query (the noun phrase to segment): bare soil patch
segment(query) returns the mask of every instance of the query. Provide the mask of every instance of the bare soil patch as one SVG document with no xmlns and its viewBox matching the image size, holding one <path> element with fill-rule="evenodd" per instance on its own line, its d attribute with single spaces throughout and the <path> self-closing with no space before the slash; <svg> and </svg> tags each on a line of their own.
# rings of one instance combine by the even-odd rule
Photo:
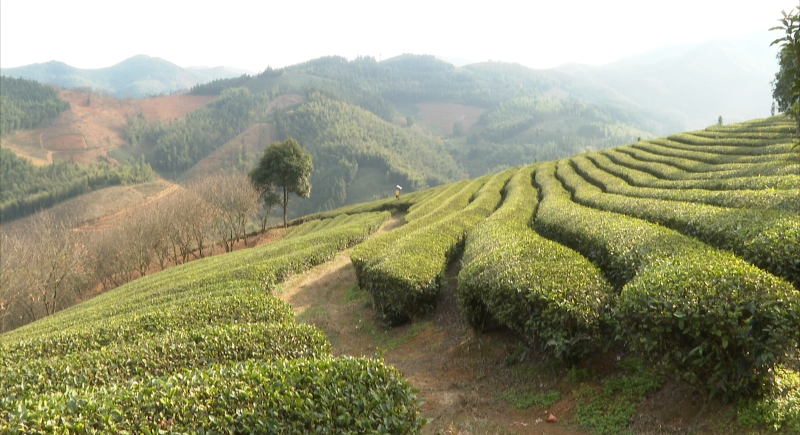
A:
<svg viewBox="0 0 800 435">
<path fill-rule="evenodd" d="M 196 95 L 175 95 L 171 96 L 166 96 L 140 99 L 131 101 L 132 107 L 138 107 L 144 117 L 150 122 L 156 122 L 160 120 L 168 121 L 178 119 L 199 108 L 215 98 L 214 96 Z"/>
<path fill-rule="evenodd" d="M 419 109 L 417 116 L 422 123 L 435 127 L 438 131 L 433 133 L 444 135 L 448 135 L 452 134 L 453 125 L 460 120 L 464 127 L 464 132 L 469 133 L 474 123 L 478 121 L 485 109 L 478 107 L 447 103 L 424 103 L 418 105 Z"/>
<path fill-rule="evenodd" d="M 83 135 L 79 134 L 66 134 L 48 138 L 44 141 L 44 146 L 49 150 L 57 151 L 74 150 L 84 150 L 88 148 L 86 141 Z"/>
</svg>

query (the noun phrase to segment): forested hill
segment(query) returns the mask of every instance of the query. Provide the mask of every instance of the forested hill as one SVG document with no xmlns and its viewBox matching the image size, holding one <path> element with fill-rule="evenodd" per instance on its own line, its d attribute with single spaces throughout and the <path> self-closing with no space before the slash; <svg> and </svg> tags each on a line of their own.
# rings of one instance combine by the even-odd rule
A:
<svg viewBox="0 0 800 435">
<path fill-rule="evenodd" d="M 175 91 L 187 89 L 199 83 L 203 83 L 218 79 L 238 76 L 239 73 L 223 68 L 184 68 L 162 59 L 143 55 L 137 55 L 110 67 L 95 69 L 86 69 L 76 68 L 61 62 L 55 61 L 12 68 L 4 68 L 1 72 L 5 75 L 30 79 L 45 83 L 52 83 L 67 88 L 87 88 L 104 92 L 117 97 L 143 97 L 149 95 L 167 94 Z"/>
<path fill-rule="evenodd" d="M 38 127 L 50 121 L 63 111 L 69 109 L 69 104 L 58 97 L 56 90 L 51 87 L 44 85 L 32 80 L 19 79 L 0 75 L 0 134 L 4 134 L 17 129 L 24 129 Z"/>
<path fill-rule="evenodd" d="M 421 134 L 415 130 L 400 127 L 383 121 L 372 113 L 355 106 L 331 98 L 319 92 L 310 93 L 305 103 L 293 110 L 279 113 L 275 118 L 276 131 L 282 137 L 294 137 L 312 153 L 316 170 L 312 173 L 312 183 L 317 200 L 303 202 L 302 215 L 323 209 L 330 209 L 349 203 L 371 199 L 353 192 L 353 184 L 359 175 L 369 174 L 370 181 L 377 181 L 383 188 L 376 186 L 372 194 L 379 197 L 387 194 L 397 183 L 416 190 L 457 180 L 462 176 L 460 167 L 446 150 L 441 140 Z M 352 194 L 348 199 L 348 185 Z"/>
<path fill-rule="evenodd" d="M 191 93 L 202 95 L 216 95 L 226 88 L 244 86 L 258 92 L 268 91 L 273 95 L 289 92 L 301 93 L 309 87 L 321 88 L 334 92 L 346 101 L 371 111 L 385 120 L 391 120 L 393 110 L 400 106 L 431 102 L 452 103 L 480 107 L 486 109 L 514 98 L 529 96 L 544 96 L 555 99 L 571 99 L 572 92 L 579 92 L 583 101 L 603 101 L 597 105 L 603 110 L 610 108 L 622 114 L 634 127 L 661 134 L 682 130 L 681 120 L 668 113 L 652 108 L 642 108 L 620 98 L 605 85 L 595 85 L 574 79 L 571 75 L 551 70 L 535 70 L 521 65 L 498 62 L 476 63 L 459 68 L 429 55 L 416 55 L 406 54 L 379 62 L 370 57 L 360 57 L 351 61 L 339 56 L 325 57 L 276 70 L 270 68 L 255 76 L 244 76 L 232 79 L 217 80 L 192 88 Z"/>
</svg>

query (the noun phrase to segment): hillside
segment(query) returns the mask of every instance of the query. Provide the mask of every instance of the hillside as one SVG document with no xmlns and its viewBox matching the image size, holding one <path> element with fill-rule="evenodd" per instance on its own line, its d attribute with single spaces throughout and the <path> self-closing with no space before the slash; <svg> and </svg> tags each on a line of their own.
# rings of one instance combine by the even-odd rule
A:
<svg viewBox="0 0 800 435">
<path fill-rule="evenodd" d="M 800 338 L 800 158 L 793 147 L 793 121 L 782 116 L 682 133 L 446 184 L 401 197 L 353 205 L 305 217 L 278 242 L 191 262 L 132 282 L 75 307 L 0 336 L 0 363 L 10 375 L 1 380 L 10 400 L 0 401 L 0 423 L 16 429 L 94 421 L 94 429 L 107 433 L 136 428 L 166 428 L 176 431 L 259 427 L 261 414 L 273 416 L 268 423 L 298 434 L 319 423 L 333 434 L 390 420 L 398 433 L 420 433 L 422 418 L 437 417 L 423 432 L 470 430 L 474 433 L 525 433 L 550 413 L 558 413 L 557 433 L 796 433 L 800 428 L 800 370 L 797 351 Z M 318 271 L 320 283 L 284 283 L 289 276 L 332 259 L 339 266 L 331 272 Z M 389 364 L 397 363 L 432 403 L 420 408 L 410 386 Z M 363 355 L 372 346 L 387 349 L 385 360 L 330 355 Z M 274 296 L 301 304 L 293 310 L 316 328 L 296 323 L 290 307 Z M 460 406 L 448 406 L 448 393 L 462 401 Z M 45 385 L 38 376 L 46 369 L 52 374 Z M 396 214 L 390 225 L 374 233 L 391 215 Z M 335 254 L 351 247 L 350 260 Z M 340 400 L 369 396 L 377 401 Z M 381 325 L 399 325 L 412 323 L 389 331 Z M 240 393 L 228 396 L 232 384 Z"/>
<path fill-rule="evenodd" d="M 178 91 L 188 89 L 196 85 L 218 79 L 238 76 L 242 73 L 221 67 L 211 68 L 183 68 L 165 60 L 144 55 L 137 55 L 110 67 L 95 69 L 82 69 L 73 67 L 62 62 L 55 61 L 12 68 L 3 68 L 0 73 L 12 77 L 20 77 L 44 83 L 54 84 L 68 89 L 83 88 L 105 93 L 118 98 L 132 97 L 137 98 L 153 95 L 169 94 Z"/>
</svg>

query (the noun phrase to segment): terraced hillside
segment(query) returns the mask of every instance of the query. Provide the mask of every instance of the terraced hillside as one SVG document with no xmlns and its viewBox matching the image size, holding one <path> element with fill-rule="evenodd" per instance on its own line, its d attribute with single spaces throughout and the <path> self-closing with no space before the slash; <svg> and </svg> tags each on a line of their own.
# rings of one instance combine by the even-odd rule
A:
<svg viewBox="0 0 800 435">
<path fill-rule="evenodd" d="M 307 223 L 298 227 L 298 233 L 281 241 L 227 255 L 196 261 L 135 281 L 78 306 L 0 336 L 0 433 L 263 433 L 362 433 L 376 431 L 399 434 L 419 432 L 418 404 L 407 382 L 394 370 L 378 360 L 332 356 L 330 343 L 317 328 L 296 323 L 290 306 L 269 294 L 269 289 L 284 278 L 332 258 L 335 253 L 363 240 L 390 216 L 388 212 L 374 212 Z"/>
<path fill-rule="evenodd" d="M 461 256 L 458 291 L 463 313 L 477 330 L 496 322 L 515 330 L 530 345 L 571 363 L 609 348 L 614 343 L 646 356 L 681 380 L 713 397 L 718 395 L 727 400 L 759 396 L 778 384 L 790 398 L 781 418 L 793 428 L 800 429 L 799 392 L 784 390 L 798 381 L 797 352 L 800 329 L 800 158 L 793 148 L 792 122 L 779 117 L 682 134 L 514 170 L 447 187 L 436 197 L 413 206 L 402 229 L 372 239 L 354 249 L 352 258 L 361 288 L 371 291 L 376 308 L 392 323 L 412 319 L 434 307 L 449 263 Z M 785 377 L 775 384 L 776 370 Z"/>
<path fill-rule="evenodd" d="M 800 433 L 800 154 L 793 148 L 793 122 L 782 116 L 681 134 L 465 180 L 390 199 L 349 206 L 304 217 L 277 243 L 193 262 L 136 281 L 83 304 L 0 337 L 0 389 L 10 392 L 0 398 L 0 423 L 20 432 L 52 432 L 73 426 L 75 432 L 197 431 L 201 426 L 221 432 L 365 432 L 416 433 L 423 426 L 415 396 L 397 371 L 373 360 L 331 357 L 331 344 L 315 329 L 295 324 L 288 306 L 265 293 L 291 273 L 298 273 L 357 243 L 350 256 L 360 288 L 370 293 L 377 316 L 390 325 L 421 319 L 435 309 L 455 272 L 460 312 L 477 332 L 499 324 L 515 332 L 526 352 L 537 353 L 574 370 L 610 350 L 625 371 L 650 374 L 638 380 L 613 376 L 577 386 L 575 422 L 594 433 L 623 433 L 636 412 L 636 402 L 659 389 L 665 378 L 677 380 L 702 393 L 704 401 L 736 402 L 735 421 L 728 417 L 724 430 Z M 404 212 L 402 227 L 367 238 L 391 212 Z M 598 402 L 586 404 L 586 398 L 600 390 Z"/>
</svg>

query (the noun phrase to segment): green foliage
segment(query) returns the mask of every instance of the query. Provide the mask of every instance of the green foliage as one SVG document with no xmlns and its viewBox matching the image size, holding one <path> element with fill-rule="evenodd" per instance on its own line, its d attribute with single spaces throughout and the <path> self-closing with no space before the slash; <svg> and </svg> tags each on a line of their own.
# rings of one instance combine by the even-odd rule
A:
<svg viewBox="0 0 800 435">
<path fill-rule="evenodd" d="M 785 32 L 783 36 L 773 41 L 771 45 L 780 44 L 781 48 L 778 57 L 780 67 L 773 83 L 773 97 L 778 103 L 778 107 L 781 112 L 791 114 L 795 119 L 797 128 L 796 132 L 800 135 L 800 7 L 787 13 L 782 10 L 783 18 L 779 20 L 782 24 L 771 29 Z"/>
<path fill-rule="evenodd" d="M 575 156 L 571 160 L 575 169 L 581 176 L 607 193 L 621 195 L 633 198 L 645 198 L 708 204 L 723 207 L 753 209 L 782 210 L 796 212 L 800 212 L 800 187 L 771 191 L 763 189 L 754 189 L 746 190 L 742 189 L 719 191 L 720 190 L 663 188 L 632 186 L 625 180 L 602 169 L 596 162 L 601 161 L 609 163 L 601 154 L 593 154 Z M 622 175 L 627 175 L 628 169 L 620 171 Z"/>
<path fill-rule="evenodd" d="M 88 165 L 67 161 L 59 161 L 47 166 L 37 167 L 24 158 L 17 157 L 12 151 L 6 148 L 0 148 L 0 221 L 7 221 L 26 216 L 91 190 L 111 186 L 145 182 L 154 179 L 154 173 L 147 163 L 139 162 L 127 163 L 114 167 L 104 163 L 99 163 Z"/>
<path fill-rule="evenodd" d="M 69 390 L 63 393 L 44 394 L 35 400 L 21 401 L 4 416 L 12 431 L 24 431 L 31 427 L 47 432 L 69 430 L 74 433 L 158 433 L 165 430 L 181 433 L 325 433 L 331 434 L 377 432 L 395 434 L 419 433 L 423 423 L 418 414 L 418 404 L 410 387 L 397 371 L 376 360 L 328 357 L 314 360 L 296 360 L 267 363 L 252 361 L 239 364 L 214 365 L 187 373 L 181 373 L 120 385 Z"/>
<path fill-rule="evenodd" d="M 784 206 L 791 211 L 726 208 L 661 199 L 646 199 L 614 194 L 606 194 L 580 177 L 570 176 L 567 182 L 569 188 L 575 192 L 575 200 L 579 203 L 600 209 L 631 215 L 666 226 L 695 237 L 721 249 L 730 250 L 748 261 L 785 279 L 800 287 L 800 252 L 796 249 L 800 244 L 800 218 L 796 206 L 797 195 L 770 195 L 780 201 L 789 202 Z M 737 195 L 729 192 L 720 196 L 733 205 Z M 578 166 L 586 168 L 585 160 L 581 157 L 572 160 Z M 754 202 L 759 199 L 759 192 L 753 192 Z M 683 200 L 689 199 L 689 191 L 685 191 Z M 564 165 L 563 174 L 572 171 Z"/>
<path fill-rule="evenodd" d="M 500 142 L 519 134 L 545 119 L 545 117 L 556 115 L 565 109 L 561 101 L 540 97 L 519 97 L 514 99 L 501 103 L 482 115 L 479 122 L 487 127 L 483 135 L 488 140 Z"/>
<path fill-rule="evenodd" d="M 506 187 L 503 205 L 487 219 L 479 224 L 468 234 L 458 281 L 458 296 L 462 310 L 471 324 L 480 330 L 489 317 L 520 333 L 525 340 L 546 349 L 558 358 L 570 360 L 593 352 L 602 346 L 601 325 L 613 290 L 596 267 L 578 253 L 538 235 L 528 226 L 538 202 L 536 189 L 532 185 L 533 165 L 517 172 Z"/>
<path fill-rule="evenodd" d="M 251 180 L 261 194 L 262 200 L 269 205 L 277 202 L 275 195 L 279 196 L 280 204 L 284 212 L 284 226 L 287 227 L 287 211 L 289 195 L 293 194 L 301 198 L 306 198 L 310 196 L 312 186 L 309 180 L 313 169 L 312 157 L 293 137 L 281 142 L 275 142 L 266 148 L 256 168 L 251 171 L 249 175 Z"/>
<path fill-rule="evenodd" d="M 0 87 L 2 91 L 0 98 L 0 135 L 19 129 L 27 129 L 34 128 L 44 125 L 52 120 L 61 112 L 70 108 L 69 104 L 59 98 L 56 90 L 49 86 L 43 85 L 33 80 L 0 76 Z"/>
<path fill-rule="evenodd" d="M 521 410 L 526 409 L 534 405 L 544 408 L 549 407 L 560 400 L 561 395 L 558 391 L 541 393 L 530 390 L 512 388 L 509 390 L 501 393 L 499 397 L 509 403 L 516 408 Z"/>
<path fill-rule="evenodd" d="M 788 433 L 800 433 L 800 373 L 780 366 L 775 372 L 775 379 L 769 388 L 769 392 L 763 396 L 740 402 L 737 408 L 737 419 L 740 425 L 754 429 L 765 426 L 772 431 L 777 432 L 783 429 Z"/>
<path fill-rule="evenodd" d="M 558 163 L 558 179 L 555 164 L 541 165 L 536 173 L 536 181 L 544 193 L 537 217 L 537 227 L 542 233 L 579 251 L 599 265 L 609 279 L 622 289 L 615 308 L 621 328 L 619 332 L 633 349 L 640 349 L 663 359 L 683 379 L 714 394 L 721 393 L 726 399 L 754 392 L 769 379 L 772 368 L 786 358 L 788 350 L 797 345 L 797 328 L 800 311 L 800 298 L 791 285 L 725 252 L 716 251 L 701 243 L 668 229 L 626 216 L 592 209 L 574 203 L 561 181 L 576 193 L 590 185 L 579 177 L 566 161 Z"/>
<path fill-rule="evenodd" d="M 309 95 L 307 101 L 293 110 L 276 114 L 276 128 L 279 136 L 285 138 L 292 137 L 307 146 L 319 170 L 312 175 L 311 183 L 320 188 L 314 199 L 302 203 L 300 214 L 333 209 L 348 202 L 347 188 L 357 176 L 359 168 L 376 168 L 386 173 L 385 184 L 392 187 L 399 183 L 409 190 L 418 190 L 459 179 L 461 175 L 459 167 L 436 140 L 428 136 L 387 123 L 361 109 L 317 92 Z"/>
<path fill-rule="evenodd" d="M 140 120 L 130 120 L 125 136 L 134 141 L 157 138 L 152 160 L 157 168 L 179 172 L 183 172 L 234 137 L 242 132 L 257 120 L 257 113 L 260 107 L 266 103 L 266 97 L 254 95 L 246 88 L 233 88 L 225 91 L 216 99 L 182 118 L 166 126 L 161 125 L 147 126 Z"/>
<path fill-rule="evenodd" d="M 584 383 L 575 393 L 578 398 L 578 405 L 576 409 L 576 420 L 578 424 L 599 434 L 610 435 L 624 433 L 630 420 L 636 413 L 636 406 L 646 395 L 659 389 L 663 382 L 661 376 L 644 366 L 640 360 L 633 358 L 626 358 L 617 365 L 623 372 L 606 378 L 602 383 L 602 388 L 594 388 Z"/>
<path fill-rule="evenodd" d="M 292 273 L 297 273 L 331 258 L 335 253 L 363 240 L 389 216 L 384 212 L 340 217 L 323 222 L 318 230 L 254 248 L 183 264 L 139 279 L 65 311 L 2 335 L 0 346 L 0 390 L 0 431 L 42 433 L 155 433 L 163 431 L 182 433 L 365 433 L 419 433 L 422 425 L 414 392 L 398 372 L 377 360 L 330 357 L 331 346 L 319 329 L 296 323 L 290 306 L 265 292 Z"/>
<path fill-rule="evenodd" d="M 461 254 L 466 233 L 495 210 L 501 200 L 501 190 L 515 170 L 507 170 L 490 178 L 484 177 L 474 181 L 456 196 L 464 196 L 466 192 L 477 191 L 469 199 L 469 203 L 460 210 L 456 209 L 453 213 L 444 214 L 441 206 L 429 214 L 438 219 L 427 224 L 420 223 L 425 217 L 412 221 L 408 228 L 404 227 L 401 236 L 386 244 L 386 240 L 376 243 L 371 252 L 367 249 L 353 255 L 360 286 L 371 292 L 377 308 L 388 322 L 397 323 L 430 310 L 435 306 L 437 297 L 446 280 L 447 266 Z"/>
</svg>

